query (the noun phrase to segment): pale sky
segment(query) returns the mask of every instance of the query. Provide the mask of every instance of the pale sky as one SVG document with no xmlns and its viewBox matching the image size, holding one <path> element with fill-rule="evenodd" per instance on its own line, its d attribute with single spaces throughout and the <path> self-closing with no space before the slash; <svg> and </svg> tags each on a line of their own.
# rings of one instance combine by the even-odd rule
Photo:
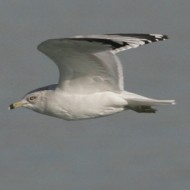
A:
<svg viewBox="0 0 190 190">
<path fill-rule="evenodd" d="M 7 190 L 87 190 L 180 190 L 187 190 L 190 186 L 190 118 L 189 114 L 190 74 L 190 55 L 189 51 L 190 15 L 189 10 L 190 0 L 159 0 L 155 1 L 149 0 L 98 0 L 94 1 L 84 0 L 40 0 L 0 0 L 0 56 L 1 60 L 0 69 L 1 90 L 0 97 L 0 189 Z M 50 38 L 61 38 L 76 35 L 114 33 L 159 33 L 169 35 L 170 39 L 166 41 L 156 43 L 120 53 L 119 57 L 123 63 L 126 89 L 146 96 L 163 99 L 176 99 L 177 104 L 173 106 L 160 107 L 156 114 L 139 114 L 129 111 L 103 118 L 81 121 L 70 122 L 38 114 L 27 109 L 7 110 L 9 104 L 22 98 L 24 94 L 33 89 L 50 84 L 56 83 L 58 78 L 58 70 L 51 60 L 36 50 L 38 43 Z"/>
</svg>

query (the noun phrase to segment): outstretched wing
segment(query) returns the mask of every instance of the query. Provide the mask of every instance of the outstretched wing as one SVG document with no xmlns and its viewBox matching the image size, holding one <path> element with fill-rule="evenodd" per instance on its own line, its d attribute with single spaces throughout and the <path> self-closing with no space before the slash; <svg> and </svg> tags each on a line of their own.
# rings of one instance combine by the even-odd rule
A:
<svg viewBox="0 0 190 190">
<path fill-rule="evenodd" d="M 80 36 L 76 36 L 71 38 L 57 39 L 51 39 L 43 42 L 38 46 L 38 50 L 42 52 L 55 62 L 59 69 L 60 74 L 58 86 L 61 89 L 69 93 L 90 93 L 104 91 L 119 91 L 123 90 L 123 78 L 122 67 L 118 58 L 115 54 L 121 51 L 133 48 L 136 48 L 142 45 L 150 43 L 167 39 L 167 36 L 159 34 L 108 34 L 106 35 L 98 35 Z"/>
</svg>

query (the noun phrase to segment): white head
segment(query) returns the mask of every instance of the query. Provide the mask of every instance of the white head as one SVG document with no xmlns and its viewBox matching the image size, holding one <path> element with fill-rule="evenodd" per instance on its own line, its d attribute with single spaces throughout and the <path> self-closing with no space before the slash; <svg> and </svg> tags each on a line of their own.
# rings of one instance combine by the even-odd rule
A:
<svg viewBox="0 0 190 190">
<path fill-rule="evenodd" d="M 14 103 L 9 106 L 9 109 L 14 109 L 20 107 L 24 107 L 32 110 L 38 112 L 43 112 L 45 108 L 46 102 L 46 97 L 45 95 L 47 91 L 43 90 L 41 91 L 36 91 L 26 94 L 24 98 L 20 101 Z"/>
</svg>

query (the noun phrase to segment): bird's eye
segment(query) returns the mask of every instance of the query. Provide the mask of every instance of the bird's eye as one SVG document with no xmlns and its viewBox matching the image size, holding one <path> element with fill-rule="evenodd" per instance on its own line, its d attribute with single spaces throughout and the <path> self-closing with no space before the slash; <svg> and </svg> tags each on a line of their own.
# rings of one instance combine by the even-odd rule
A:
<svg viewBox="0 0 190 190">
<path fill-rule="evenodd" d="M 36 96 L 30 96 L 28 99 L 28 101 L 32 101 L 37 98 L 36 97 Z"/>
</svg>

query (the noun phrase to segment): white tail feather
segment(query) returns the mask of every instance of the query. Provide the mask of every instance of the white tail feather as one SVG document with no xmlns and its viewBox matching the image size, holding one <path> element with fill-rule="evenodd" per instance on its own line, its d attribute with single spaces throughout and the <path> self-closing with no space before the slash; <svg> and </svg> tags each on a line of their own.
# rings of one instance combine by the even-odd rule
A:
<svg viewBox="0 0 190 190">
<path fill-rule="evenodd" d="M 154 102 L 156 106 L 157 105 L 175 105 L 175 103 L 176 105 L 175 100 L 155 100 L 155 103 L 154 101 L 152 102 L 154 105 Z"/>
<path fill-rule="evenodd" d="M 166 105 L 175 105 L 175 100 L 162 100 L 154 99 L 142 96 L 134 93 L 128 92 L 125 91 L 124 94 L 126 100 L 127 100 L 129 107 L 130 105 L 133 106 L 139 106 L 143 105 L 148 106 Z"/>
</svg>

